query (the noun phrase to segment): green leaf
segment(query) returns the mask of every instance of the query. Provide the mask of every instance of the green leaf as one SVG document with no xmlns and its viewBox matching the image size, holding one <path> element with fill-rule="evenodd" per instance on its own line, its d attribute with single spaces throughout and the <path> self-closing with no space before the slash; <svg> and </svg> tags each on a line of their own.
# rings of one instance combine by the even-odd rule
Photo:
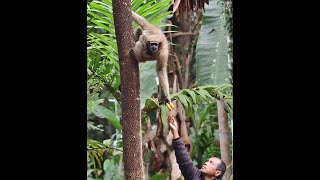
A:
<svg viewBox="0 0 320 180">
<path fill-rule="evenodd" d="M 183 89 L 182 92 L 184 94 L 190 94 L 190 96 L 191 96 L 194 103 L 196 103 L 196 95 L 194 91 L 189 89 Z"/>
<path fill-rule="evenodd" d="M 116 71 L 120 71 L 120 66 L 118 62 L 117 47 L 113 46 L 115 45 L 109 42 L 115 42 L 115 40 L 110 38 L 108 41 L 108 37 L 100 35 L 96 35 L 95 33 L 91 33 L 88 37 L 89 38 L 95 42 L 97 44 L 101 46 L 101 47 L 96 46 L 92 48 L 94 48 L 103 53 L 107 58 L 111 62 L 115 65 L 116 69 Z M 109 46 L 105 45 L 100 42 L 104 42 L 106 43 L 111 45 Z"/>
<path fill-rule="evenodd" d="M 184 106 L 186 108 L 188 108 L 188 103 L 186 99 L 187 98 L 186 95 L 180 94 L 177 95 L 177 96 L 179 100 Z"/>
<path fill-rule="evenodd" d="M 117 180 L 117 176 L 118 164 L 114 162 L 115 161 L 111 159 L 107 159 L 104 161 L 103 168 L 105 172 L 105 176 L 104 174 L 105 179 L 112 180 Z"/>
<path fill-rule="evenodd" d="M 104 99 L 99 99 L 94 102 L 96 106 L 97 105 L 98 105 L 104 102 Z"/>
<path fill-rule="evenodd" d="M 92 22 L 99 26 L 100 28 L 105 30 L 114 35 L 115 33 L 115 31 L 106 25 L 101 23 L 101 22 L 96 20 L 92 20 Z"/>
<path fill-rule="evenodd" d="M 87 153 L 89 157 L 89 159 L 94 160 L 94 156 L 93 156 L 91 151 L 87 151 Z"/>
<path fill-rule="evenodd" d="M 173 12 L 170 11 L 163 13 L 159 15 L 156 15 L 154 19 L 153 18 L 152 23 L 157 24 L 160 28 L 161 26 L 159 23 L 165 19 L 168 15 L 172 13 Z M 166 26 L 172 25 L 170 24 L 163 24 Z"/>
<path fill-rule="evenodd" d="M 135 11 L 139 8 L 144 1 L 145 0 L 133 0 L 131 1 L 132 5 L 132 10 Z"/>
<path fill-rule="evenodd" d="M 169 176 L 170 178 L 170 174 L 167 172 L 159 172 L 155 173 L 155 174 L 151 176 L 149 180 L 161 180 L 168 179 Z"/>
<path fill-rule="evenodd" d="M 203 19 L 201 29 L 196 48 L 196 78 L 199 85 L 216 84 L 226 83 L 227 79 L 230 75 L 228 64 L 227 39 L 225 25 L 225 19 L 223 11 L 222 13 L 223 8 L 221 5 L 217 5 L 218 0 L 209 0 L 209 6 L 205 4 L 205 10 L 203 15 Z M 211 30 L 214 29 L 214 31 Z"/>
<path fill-rule="evenodd" d="M 156 14 L 161 13 L 161 11 L 167 11 L 169 7 L 171 4 L 171 0 L 164 0 L 161 2 L 155 3 L 154 5 L 150 6 L 147 8 L 146 9 L 141 15 L 145 16 L 143 17 L 148 17 L 148 16 Z"/>
<path fill-rule="evenodd" d="M 136 13 L 142 15 L 142 11 L 143 13 L 147 7 L 148 9 L 149 5 L 150 7 L 152 3 L 153 5 L 154 1 L 149 1 L 148 3 L 144 4 L 141 6 L 136 10 L 135 11 Z"/>
<path fill-rule="evenodd" d="M 196 90 L 197 93 L 206 100 L 207 100 L 207 97 L 213 98 L 207 91 L 202 88 L 198 88 L 200 89 Z"/>
<path fill-rule="evenodd" d="M 93 32 L 95 28 L 95 26 L 93 26 L 88 29 L 90 30 L 87 30 L 87 34 L 89 34 Z"/>
<path fill-rule="evenodd" d="M 96 71 L 96 70 L 99 66 L 100 65 L 100 61 L 101 53 L 97 52 L 96 52 L 93 60 L 94 64 L 93 65 L 93 69 L 91 70 L 95 71 Z"/>
<path fill-rule="evenodd" d="M 97 147 L 104 147 L 106 146 L 102 143 L 98 141 L 92 139 L 88 139 L 87 142 L 87 147 L 92 147 L 90 146 Z"/>
<path fill-rule="evenodd" d="M 107 146 L 110 146 L 111 144 L 111 139 L 107 139 L 103 141 L 103 144 Z"/>
<path fill-rule="evenodd" d="M 101 0 L 108 5 L 108 8 L 109 6 L 112 10 L 112 0 Z M 97 2 L 99 2 L 98 0 Z"/>
<path fill-rule="evenodd" d="M 160 105 L 161 113 L 161 119 L 164 129 L 167 129 L 167 131 L 169 127 L 168 126 L 167 120 L 169 113 L 169 112 L 168 108 L 164 105 Z"/>
<path fill-rule="evenodd" d="M 100 105 L 96 105 L 98 106 L 95 106 L 93 113 L 97 116 L 101 118 L 106 118 L 112 126 L 114 126 L 117 130 L 121 130 L 122 128 L 119 121 L 117 117 L 113 112 L 106 108 Z"/>
<path fill-rule="evenodd" d="M 153 99 L 152 98 L 148 98 L 147 100 L 146 98 L 145 104 L 145 108 L 147 112 L 147 114 L 149 114 L 155 110 L 159 108 L 158 102 L 157 102 Z"/>
<path fill-rule="evenodd" d="M 150 1 L 145 4 L 139 6 L 141 7 L 138 10 L 136 6 L 134 7 L 133 8 L 134 11 L 143 17 L 145 17 L 151 24 L 158 25 L 159 22 L 165 19 L 167 15 L 172 13 L 173 12 L 168 10 L 171 5 L 171 0 L 164 0 L 160 2 Z"/>
<path fill-rule="evenodd" d="M 98 40 L 105 43 L 107 45 L 113 48 L 111 49 L 109 50 L 112 50 L 116 49 L 116 47 L 112 41 L 114 41 L 114 38 L 111 38 L 105 35 L 103 35 L 95 33 L 91 33 L 90 35 L 91 35 L 96 38 L 98 39 L 96 40 Z M 91 38 L 94 40 L 96 39 Z M 106 47 L 105 47 L 106 49 L 108 48 Z M 116 52 L 115 50 L 114 52 Z"/>
<path fill-rule="evenodd" d="M 95 158 L 97 163 L 98 163 L 99 167 L 97 168 L 101 169 L 102 168 L 102 164 L 101 163 L 102 159 L 100 155 L 97 153 L 92 153 Z"/>
<path fill-rule="evenodd" d="M 114 21 L 112 13 L 112 9 L 107 7 L 109 6 L 101 2 L 97 2 L 95 3 L 90 3 L 90 8 L 92 9 L 88 9 L 93 12 L 97 12 L 103 14 L 112 25 L 114 25 Z"/>
</svg>

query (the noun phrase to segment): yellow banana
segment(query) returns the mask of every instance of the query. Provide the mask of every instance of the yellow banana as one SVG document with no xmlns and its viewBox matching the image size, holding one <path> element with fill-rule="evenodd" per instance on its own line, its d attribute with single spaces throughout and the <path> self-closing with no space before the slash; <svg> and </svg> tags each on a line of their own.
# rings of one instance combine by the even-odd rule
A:
<svg viewBox="0 0 320 180">
<path fill-rule="evenodd" d="M 172 109 L 169 103 L 166 103 L 167 108 L 171 111 Z"/>
<path fill-rule="evenodd" d="M 174 105 L 171 101 L 169 104 L 172 109 L 174 109 Z"/>
</svg>

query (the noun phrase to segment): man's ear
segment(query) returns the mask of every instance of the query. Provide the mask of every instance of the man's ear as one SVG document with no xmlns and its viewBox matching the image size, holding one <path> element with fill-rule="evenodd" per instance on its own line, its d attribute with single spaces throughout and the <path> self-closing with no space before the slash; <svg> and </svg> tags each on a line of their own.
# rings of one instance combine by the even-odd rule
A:
<svg viewBox="0 0 320 180">
<path fill-rule="evenodd" d="M 220 170 L 216 170 L 215 175 L 216 177 L 220 175 L 221 173 L 221 171 Z"/>
</svg>

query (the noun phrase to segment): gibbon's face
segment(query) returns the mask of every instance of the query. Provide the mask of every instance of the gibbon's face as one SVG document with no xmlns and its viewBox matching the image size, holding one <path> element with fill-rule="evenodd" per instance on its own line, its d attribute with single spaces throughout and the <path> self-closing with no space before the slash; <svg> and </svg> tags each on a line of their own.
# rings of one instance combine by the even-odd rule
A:
<svg viewBox="0 0 320 180">
<path fill-rule="evenodd" d="M 150 51 L 153 53 L 157 52 L 159 49 L 159 43 L 157 42 L 148 42 Z"/>
</svg>

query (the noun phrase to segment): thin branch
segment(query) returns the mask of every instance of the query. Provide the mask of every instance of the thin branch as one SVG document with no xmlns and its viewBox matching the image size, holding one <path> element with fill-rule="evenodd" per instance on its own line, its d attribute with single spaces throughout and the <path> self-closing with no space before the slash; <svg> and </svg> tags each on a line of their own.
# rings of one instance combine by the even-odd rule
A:
<svg viewBox="0 0 320 180">
<path fill-rule="evenodd" d="M 111 93 L 115 98 L 120 105 L 121 107 L 121 101 L 122 103 L 121 99 L 121 95 L 120 92 L 113 91 L 115 90 L 113 88 L 110 84 L 106 83 L 104 84 L 107 90 L 111 92 Z"/>
<path fill-rule="evenodd" d="M 181 36 L 186 35 L 193 35 L 197 36 L 200 34 L 197 32 L 176 32 L 178 33 L 173 33 L 172 36 L 173 37 Z"/>
<path fill-rule="evenodd" d="M 168 34 L 169 40 L 171 43 L 170 48 L 172 53 L 173 51 L 174 53 L 174 50 L 172 44 L 173 40 L 172 39 L 172 35 L 171 30 L 172 32 L 172 27 L 171 26 L 167 26 L 169 33 Z M 169 20 L 167 20 L 167 23 L 172 25 L 172 22 Z"/>
<path fill-rule="evenodd" d="M 115 148 L 106 146 L 104 147 L 87 147 L 87 150 L 93 150 L 98 149 L 107 148 L 115 150 L 122 152 L 124 152 L 122 150 Z"/>
<path fill-rule="evenodd" d="M 177 55 L 174 51 L 173 57 L 174 55 L 176 66 L 177 64 L 177 69 L 179 78 L 178 79 L 179 83 L 179 87 L 182 87 L 182 79 L 181 66 Z"/>
</svg>

